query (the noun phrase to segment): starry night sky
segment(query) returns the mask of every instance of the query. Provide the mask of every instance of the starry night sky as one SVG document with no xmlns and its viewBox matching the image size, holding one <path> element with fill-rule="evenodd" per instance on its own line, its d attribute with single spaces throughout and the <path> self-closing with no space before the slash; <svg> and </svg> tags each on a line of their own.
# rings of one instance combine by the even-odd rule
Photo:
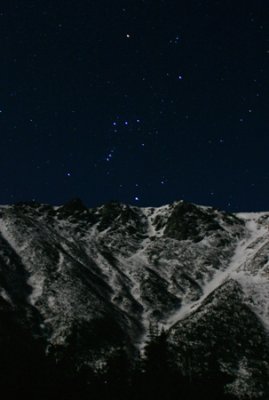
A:
<svg viewBox="0 0 269 400">
<path fill-rule="evenodd" d="M 144 206 L 157 206 L 181 199 L 233 211 L 258 210 L 269 210 L 269 0 L 206 1 L 190 0 L 105 0 L 15 0 L 0 2 L 1 48 L 0 81 L 0 204 L 29 200 L 58 204 L 79 196 L 89 208 L 112 200 Z"/>
</svg>

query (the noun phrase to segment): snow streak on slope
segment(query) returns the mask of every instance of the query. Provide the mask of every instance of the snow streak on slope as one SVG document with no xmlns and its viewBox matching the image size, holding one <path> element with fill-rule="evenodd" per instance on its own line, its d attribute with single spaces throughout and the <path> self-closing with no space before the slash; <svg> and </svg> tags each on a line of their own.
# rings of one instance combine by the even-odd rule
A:
<svg viewBox="0 0 269 400">
<path fill-rule="evenodd" d="M 244 292 L 244 301 L 256 314 L 261 320 L 268 331 L 269 329 L 269 281 L 268 277 L 269 267 L 269 231 L 268 229 L 269 213 L 256 214 L 240 214 L 240 217 L 246 219 L 248 224 L 255 236 L 255 230 L 256 232 L 256 240 L 249 244 L 246 253 L 246 255 L 240 265 L 234 272 L 231 277 L 239 282 Z"/>
<path fill-rule="evenodd" d="M 5 219 L 0 219 L 0 234 L 12 249 L 16 255 L 17 255 L 27 271 L 27 264 L 31 257 L 31 252 L 28 252 L 28 247 L 32 238 L 29 239 L 29 242 L 25 241 L 22 239 L 17 239 L 13 236 L 10 221 Z M 36 302 L 41 296 L 43 292 L 43 286 L 45 278 L 42 274 L 38 273 L 36 274 L 32 273 L 30 277 L 28 278 L 27 283 L 32 289 L 32 293 L 28 295 L 28 303 L 34 306 Z"/>
<path fill-rule="evenodd" d="M 246 234 L 244 238 L 239 241 L 229 266 L 225 271 L 217 271 L 214 276 L 203 288 L 203 294 L 199 300 L 185 305 L 177 312 L 169 318 L 164 326 L 168 329 L 177 322 L 196 310 L 206 298 L 210 294 L 226 281 L 229 279 L 235 279 L 241 284 L 246 294 L 246 301 L 248 298 L 248 305 L 252 305 L 256 312 L 262 319 L 269 328 L 269 283 L 268 279 L 259 275 L 254 276 L 250 273 L 243 272 L 244 267 L 247 263 L 251 263 L 254 256 L 268 243 L 269 235 L 268 228 L 258 223 L 257 220 L 262 217 L 265 217 L 269 214 L 259 213 L 238 214 L 238 216 L 246 221 Z"/>
</svg>

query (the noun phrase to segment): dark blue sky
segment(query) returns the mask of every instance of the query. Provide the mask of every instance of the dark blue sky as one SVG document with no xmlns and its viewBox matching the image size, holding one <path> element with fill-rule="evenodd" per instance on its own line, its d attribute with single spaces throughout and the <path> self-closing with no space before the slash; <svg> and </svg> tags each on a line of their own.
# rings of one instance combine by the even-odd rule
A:
<svg viewBox="0 0 269 400">
<path fill-rule="evenodd" d="M 159 205 L 180 199 L 230 210 L 269 210 L 269 5 L 268 1 L 202 1 L 130 0 L 126 1 L 38 0 L 17 1 L 13 0 L 0 3 L 1 44 L 0 89 L 0 204 L 33 199 L 54 204 L 62 203 L 79 196 L 89 207 L 113 200 L 140 205 Z"/>
</svg>

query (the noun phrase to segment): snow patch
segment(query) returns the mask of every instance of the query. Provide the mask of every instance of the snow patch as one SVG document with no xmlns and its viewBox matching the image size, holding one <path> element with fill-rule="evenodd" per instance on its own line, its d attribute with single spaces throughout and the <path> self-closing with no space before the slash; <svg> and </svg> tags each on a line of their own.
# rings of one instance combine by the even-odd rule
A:
<svg viewBox="0 0 269 400">
<path fill-rule="evenodd" d="M 32 287 L 32 292 L 31 294 L 28 298 L 29 303 L 34 306 L 43 292 L 44 283 L 45 279 L 43 276 L 33 275 L 27 280 L 28 285 Z"/>
<path fill-rule="evenodd" d="M 243 289 L 244 295 L 244 301 L 255 313 L 262 321 L 266 329 L 269 330 L 269 283 L 268 279 L 259 275 L 254 276 L 245 272 L 241 271 L 233 274 L 233 278 L 237 280 L 240 284 Z"/>
<path fill-rule="evenodd" d="M 6 301 L 10 304 L 12 305 L 13 303 L 10 297 L 4 288 L 1 288 L 0 292 L 0 296 Z"/>
</svg>

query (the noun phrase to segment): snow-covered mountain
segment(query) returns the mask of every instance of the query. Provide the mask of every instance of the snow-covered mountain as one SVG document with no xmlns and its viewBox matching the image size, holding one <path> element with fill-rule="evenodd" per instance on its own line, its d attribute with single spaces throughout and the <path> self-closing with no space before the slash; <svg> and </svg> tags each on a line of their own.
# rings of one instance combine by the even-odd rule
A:
<svg viewBox="0 0 269 400">
<path fill-rule="evenodd" d="M 74 200 L 60 207 L 31 203 L 24 203 L 0 207 L 0 322 L 8 313 L 19 326 L 27 326 L 33 336 L 42 338 L 46 351 L 57 354 L 71 349 L 76 366 L 85 363 L 98 364 L 110 349 L 124 344 L 131 353 L 142 347 L 146 337 L 150 322 L 154 321 L 168 330 L 169 343 L 177 356 L 177 361 L 190 375 L 212 367 L 227 371 L 234 378 L 228 389 L 239 396 L 243 393 L 252 393 L 249 398 L 254 398 L 268 389 L 264 385 L 268 377 L 269 343 L 268 339 L 269 319 L 269 213 L 230 214 L 208 207 L 198 206 L 181 201 L 158 208 L 142 208 L 112 203 L 93 209 L 86 208 L 80 200 Z M 7 332 L 0 330 L 0 337 Z"/>
</svg>

